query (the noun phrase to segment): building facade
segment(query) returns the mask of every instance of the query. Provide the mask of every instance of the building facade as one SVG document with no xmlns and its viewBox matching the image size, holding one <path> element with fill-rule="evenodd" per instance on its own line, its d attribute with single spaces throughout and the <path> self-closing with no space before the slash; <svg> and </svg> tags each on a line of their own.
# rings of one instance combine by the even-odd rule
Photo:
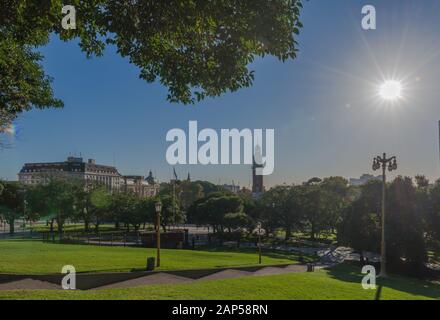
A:
<svg viewBox="0 0 440 320">
<path fill-rule="evenodd" d="M 364 174 L 359 178 L 350 178 L 349 181 L 349 185 L 352 186 L 360 186 L 365 184 L 373 180 L 381 181 L 382 180 L 382 176 L 375 176 L 368 174 Z"/>
<path fill-rule="evenodd" d="M 130 192 L 134 193 L 141 198 L 145 198 L 152 197 L 156 196 L 159 192 L 160 186 L 155 180 L 152 174 L 151 169 L 149 174 L 145 179 L 144 176 L 136 175 L 123 176 L 124 183 L 123 184 L 123 192 Z"/>
<path fill-rule="evenodd" d="M 111 166 L 97 164 L 93 158 L 84 163 L 83 158 L 77 157 L 68 157 L 67 161 L 59 162 L 31 163 L 26 163 L 18 174 L 19 181 L 25 184 L 34 185 L 48 183 L 50 179 L 58 177 L 78 178 L 79 179 L 88 182 L 93 183 L 95 182 L 107 186 L 111 191 L 119 190 L 123 181 L 120 174 L 115 167 Z"/>
<path fill-rule="evenodd" d="M 35 185 L 48 183 L 52 179 L 58 177 L 77 178 L 83 181 L 87 184 L 92 184 L 94 183 L 106 186 L 111 192 L 124 191 L 130 191 L 135 193 L 141 197 L 154 197 L 159 191 L 159 184 L 155 182 L 151 169 L 148 177 L 144 179 L 144 176 L 122 176 L 114 166 L 110 166 L 97 164 L 94 159 L 90 159 L 86 162 L 80 157 L 68 157 L 67 161 L 59 162 L 31 163 L 26 163 L 22 168 L 18 174 L 19 181 L 28 185 Z"/>
<path fill-rule="evenodd" d="M 231 191 L 232 193 L 237 194 L 240 192 L 240 187 L 239 185 L 231 184 L 223 184 L 222 187 L 227 190 Z"/>
</svg>

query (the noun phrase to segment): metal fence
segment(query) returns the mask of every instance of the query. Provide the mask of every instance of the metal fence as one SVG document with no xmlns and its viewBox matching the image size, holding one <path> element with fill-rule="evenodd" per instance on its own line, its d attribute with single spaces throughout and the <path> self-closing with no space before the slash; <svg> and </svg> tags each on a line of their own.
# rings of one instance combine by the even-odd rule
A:
<svg viewBox="0 0 440 320">
<path fill-rule="evenodd" d="M 119 232 L 66 232 L 59 234 L 56 232 L 45 232 L 41 233 L 41 238 L 43 242 L 79 244 L 85 244 L 107 246 L 129 246 L 134 247 L 138 246 L 147 247 L 156 247 L 156 233 L 152 232 L 127 232 L 121 231 Z M 166 233 L 161 233 L 161 247 L 166 248 L 181 248 L 189 246 L 187 232 L 168 232 Z"/>
</svg>

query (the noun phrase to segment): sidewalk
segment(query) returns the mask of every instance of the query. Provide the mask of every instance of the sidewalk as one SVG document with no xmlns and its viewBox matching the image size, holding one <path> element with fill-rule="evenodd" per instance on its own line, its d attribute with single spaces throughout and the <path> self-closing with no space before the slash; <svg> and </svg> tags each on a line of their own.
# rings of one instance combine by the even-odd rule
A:
<svg viewBox="0 0 440 320">
<path fill-rule="evenodd" d="M 233 278 L 255 276 L 273 275 L 300 272 L 307 272 L 307 265 L 294 265 L 241 267 L 233 268 L 186 270 L 162 271 L 109 274 L 98 273 L 92 274 L 77 274 L 77 289 L 88 290 L 118 288 L 124 288 L 148 285 L 165 284 L 173 284 Z M 61 280 L 64 275 L 15 276 L 11 274 L 10 281 L 4 280 L 0 285 L 0 290 L 7 290 L 30 289 L 34 290 L 43 289 L 61 289 Z M 3 274 L 3 278 L 7 277 Z"/>
</svg>

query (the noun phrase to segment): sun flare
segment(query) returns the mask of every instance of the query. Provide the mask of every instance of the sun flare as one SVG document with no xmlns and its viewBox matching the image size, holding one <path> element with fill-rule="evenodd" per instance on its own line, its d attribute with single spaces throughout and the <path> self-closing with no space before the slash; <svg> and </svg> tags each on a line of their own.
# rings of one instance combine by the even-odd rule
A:
<svg viewBox="0 0 440 320">
<path fill-rule="evenodd" d="M 393 101 L 398 99 L 402 97 L 402 85 L 400 81 L 392 80 L 387 80 L 380 86 L 379 91 L 379 95 L 380 95 L 382 99 L 389 101 Z"/>
</svg>

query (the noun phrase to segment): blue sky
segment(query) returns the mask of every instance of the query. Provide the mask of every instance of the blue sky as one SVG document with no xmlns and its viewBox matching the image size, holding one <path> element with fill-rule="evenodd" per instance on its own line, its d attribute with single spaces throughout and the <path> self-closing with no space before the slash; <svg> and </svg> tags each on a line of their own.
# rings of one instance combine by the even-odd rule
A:
<svg viewBox="0 0 440 320">
<path fill-rule="evenodd" d="M 300 182 L 313 176 L 333 176 L 357 177 L 363 173 L 371 173 L 372 157 L 385 151 L 397 156 L 399 164 L 398 174 L 411 175 L 422 173 L 435 180 L 440 175 L 438 139 L 440 64 L 440 49 L 438 25 L 440 18 L 440 2 L 436 0 L 389 0 L 385 1 L 339 0 L 313 0 L 305 3 L 302 18 L 304 27 L 299 38 L 300 53 L 298 59 L 284 63 L 270 57 L 259 59 L 250 66 L 256 72 L 254 86 L 191 106 L 167 103 L 166 98 L 167 89 L 158 84 L 149 84 L 139 79 L 137 68 L 116 54 L 114 48 L 108 48 L 104 57 L 87 60 L 75 42 L 65 43 L 55 39 L 43 49 L 45 71 L 54 78 L 53 86 L 57 97 L 64 100 L 66 108 L 58 110 L 33 111 L 23 115 L 17 122 L 19 132 L 11 142 L 12 148 L 0 150 L 0 177 L 16 180 L 16 174 L 25 162 L 63 161 L 70 153 L 96 159 L 98 163 L 115 165 L 122 174 L 146 174 L 151 168 L 163 182 L 172 176 L 172 169 L 166 162 L 165 153 L 169 144 L 165 140 L 166 131 L 173 128 L 187 129 L 189 120 L 197 120 L 200 128 L 275 128 L 275 172 L 264 179 L 267 185 Z M 194 179 L 205 179 L 214 182 L 229 183 L 233 180 L 243 186 L 249 186 L 251 169 L 246 165 L 221 166 L 180 165 L 175 168 L 181 177 L 186 177 L 188 170 Z M 394 105 L 385 104 L 376 98 L 377 87 L 383 80 L 392 78 L 403 80 L 405 99 Z M 377 10 L 377 31 L 363 31 L 360 26 L 362 5 L 373 4 Z"/>
</svg>

